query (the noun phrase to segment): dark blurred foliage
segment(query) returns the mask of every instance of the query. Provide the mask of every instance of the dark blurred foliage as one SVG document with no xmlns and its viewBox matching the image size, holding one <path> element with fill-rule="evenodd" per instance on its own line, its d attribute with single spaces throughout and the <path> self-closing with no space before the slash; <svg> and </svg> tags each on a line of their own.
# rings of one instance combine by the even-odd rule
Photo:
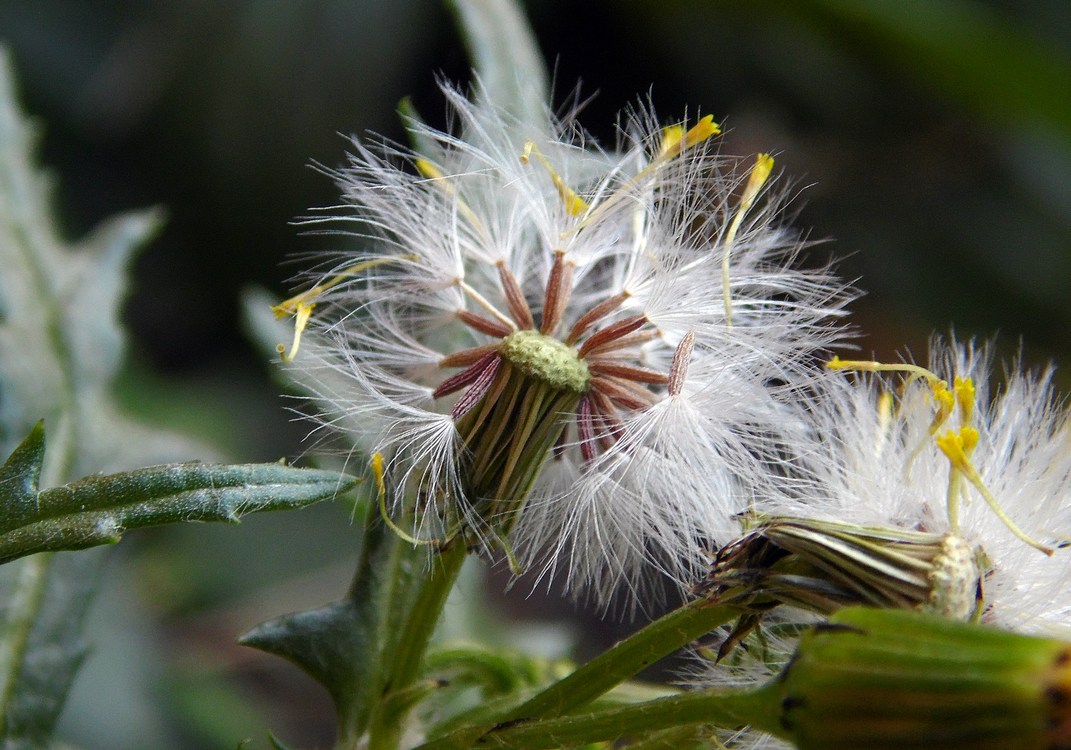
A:
<svg viewBox="0 0 1071 750">
<path fill-rule="evenodd" d="M 542 0 L 530 3 L 530 15 L 564 101 L 578 79 L 593 98 L 580 120 L 606 143 L 613 143 L 616 113 L 648 96 L 667 121 L 690 109 L 713 113 L 730 129 L 725 148 L 742 153 L 772 149 L 787 177 L 800 187 L 798 224 L 828 244 L 846 277 L 859 277 L 869 297 L 857 306 L 862 348 L 890 356 L 906 344 L 919 353 L 930 330 L 986 335 L 999 331 L 1008 350 L 1024 339 L 1030 361 L 1063 357 L 1071 309 L 1071 68 L 1071 6 L 1059 0 L 1021 5 L 1011 2 L 852 2 L 836 0 L 764 0 L 745 4 L 702 1 L 569 3 Z M 129 310 L 137 357 L 151 369 L 210 385 L 213 374 L 266 381 L 264 357 L 250 347 L 239 325 L 239 292 L 256 283 L 282 293 L 296 266 L 286 258 L 317 248 L 287 224 L 309 207 L 333 202 L 334 186 L 305 165 L 342 161 L 346 135 L 371 131 L 402 139 L 395 106 L 407 94 L 430 122 L 444 119 L 434 75 L 466 79 L 467 64 L 448 12 L 437 2 L 215 0 L 210 2 L 8 0 L 0 6 L 0 37 L 12 47 L 26 105 L 45 125 L 43 160 L 60 179 L 60 206 L 71 233 L 81 233 L 104 216 L 131 207 L 162 205 L 170 216 L 167 228 L 137 264 Z M 230 433 L 220 436 L 245 459 L 291 449 L 292 432 L 277 442 Z"/>
<path fill-rule="evenodd" d="M 726 124 L 725 150 L 742 154 L 768 149 L 798 190 L 796 223 L 820 244 L 813 253 L 838 258 L 840 271 L 868 293 L 853 307 L 861 351 L 887 358 L 924 350 L 929 333 L 955 331 L 960 337 L 1000 335 L 1001 353 L 1071 367 L 1071 8 L 1065 0 L 755 0 L 744 4 L 706 0 L 532 0 L 528 12 L 555 78 L 560 102 L 580 78 L 582 93 L 594 94 L 580 119 L 603 143 L 613 144 L 617 112 L 648 98 L 667 121 L 701 110 Z M 340 164 L 349 134 L 371 131 L 402 140 L 396 105 L 407 94 L 430 123 L 445 122 L 434 76 L 464 81 L 468 65 L 449 12 L 433 0 L 3 0 L 0 4 L 0 40 L 11 48 L 25 107 L 43 125 L 42 160 L 58 179 L 58 210 L 71 237 L 121 210 L 160 204 L 170 220 L 135 266 L 128 314 L 133 340 L 125 402 L 148 418 L 205 436 L 236 460 L 268 460 L 298 453 L 302 429 L 289 423 L 263 351 L 250 344 L 240 325 L 240 294 L 255 283 L 282 295 L 298 266 L 287 259 L 318 246 L 287 223 L 310 207 L 335 202 L 334 187 L 308 163 Z M 297 743 L 329 743 L 325 695 L 294 699 L 293 671 L 216 645 L 281 608 L 308 607 L 341 593 L 352 545 L 344 508 L 249 522 L 240 529 L 181 529 L 132 541 L 116 574 L 147 601 L 166 632 L 148 632 L 147 660 L 181 665 L 194 661 L 254 675 L 237 694 L 220 690 L 215 673 L 172 672 L 152 709 L 193 747 L 267 722 Z M 121 734 L 111 734 L 89 747 L 124 747 Z M 319 584 L 287 584 L 281 579 L 304 574 Z M 274 693 L 266 715 L 250 707 Z M 338 565 L 330 577 L 307 572 Z"/>
</svg>

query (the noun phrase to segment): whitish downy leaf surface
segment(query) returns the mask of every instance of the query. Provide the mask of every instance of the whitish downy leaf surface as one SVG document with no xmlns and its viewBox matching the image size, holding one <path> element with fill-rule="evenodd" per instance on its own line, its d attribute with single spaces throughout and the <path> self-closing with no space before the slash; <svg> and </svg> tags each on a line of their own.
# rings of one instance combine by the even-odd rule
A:
<svg viewBox="0 0 1071 750">
<path fill-rule="evenodd" d="M 51 445 L 44 471 L 44 485 L 54 485 L 98 471 L 108 471 L 193 456 L 196 449 L 190 442 L 137 425 L 120 413 L 111 396 L 111 383 L 122 358 L 124 339 L 118 311 L 126 290 L 126 269 L 135 252 L 160 227 L 160 212 L 153 210 L 134 212 L 108 219 L 83 239 L 70 245 L 62 239 L 50 211 L 51 180 L 33 164 L 36 129 L 18 112 L 11 70 L 6 57 L 0 52 L 0 451 L 9 454 L 41 418 L 48 423 Z"/>
<path fill-rule="evenodd" d="M 124 341 L 117 314 L 126 288 L 126 268 L 134 252 L 160 225 L 158 211 L 133 212 L 110 219 L 79 241 L 70 244 L 62 238 L 50 210 L 50 179 L 34 165 L 35 128 L 17 109 L 12 71 L 5 52 L 0 48 L 0 457 L 10 454 L 42 418 L 48 423 L 52 442 L 46 457 L 33 442 L 6 469 L 4 493 L 11 495 L 12 507 L 4 513 L 18 515 L 37 503 L 35 479 L 45 486 L 61 485 L 80 476 L 208 455 L 190 441 L 143 427 L 122 415 L 112 399 L 111 382 L 120 362 Z M 0 730 L 5 750 L 47 746 L 66 693 L 85 652 L 79 632 L 102 561 L 99 554 L 57 555 L 50 553 L 28 557 L 0 568 Z"/>
</svg>

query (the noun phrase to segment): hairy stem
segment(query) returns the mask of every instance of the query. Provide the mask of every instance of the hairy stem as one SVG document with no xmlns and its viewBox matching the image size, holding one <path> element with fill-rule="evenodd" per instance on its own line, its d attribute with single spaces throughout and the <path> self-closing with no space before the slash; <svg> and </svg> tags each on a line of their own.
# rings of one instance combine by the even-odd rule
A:
<svg viewBox="0 0 1071 750">
<path fill-rule="evenodd" d="M 395 565 L 389 591 L 390 603 L 395 606 L 400 602 L 407 603 L 403 622 L 399 625 L 398 620 L 384 621 L 388 628 L 382 632 L 378 683 L 380 687 L 370 718 L 367 747 L 371 750 L 397 750 L 411 703 L 406 700 L 420 674 L 428 645 L 466 556 L 467 550 L 461 538 L 456 538 L 432 557 L 429 566 L 427 560 L 429 556 L 427 549 L 406 545 L 401 539 L 397 540 Z"/>
<path fill-rule="evenodd" d="M 724 606 L 713 606 L 705 600 L 695 600 L 682 606 L 650 624 L 593 659 L 562 680 L 549 687 L 511 712 L 506 721 L 528 718 L 551 718 L 585 705 L 659 660 L 728 621 L 739 613 L 735 608 Z"/>
<path fill-rule="evenodd" d="M 481 737 L 474 747 L 505 748 L 516 750 L 544 750 L 595 742 L 611 741 L 620 738 L 662 731 L 669 727 L 703 726 L 733 728 L 748 725 L 763 727 L 777 726 L 778 694 L 768 689 L 731 691 L 709 690 L 692 692 L 612 709 L 502 726 Z"/>
<path fill-rule="evenodd" d="M 465 727 L 420 746 L 419 750 L 446 750 L 470 747 L 483 736 L 497 727 L 514 722 L 554 718 L 584 706 L 657 661 L 728 621 L 739 613 L 734 607 L 713 605 L 705 600 L 695 600 L 676 609 L 620 642 L 519 706 L 505 712 L 494 721 L 477 726 Z"/>
</svg>

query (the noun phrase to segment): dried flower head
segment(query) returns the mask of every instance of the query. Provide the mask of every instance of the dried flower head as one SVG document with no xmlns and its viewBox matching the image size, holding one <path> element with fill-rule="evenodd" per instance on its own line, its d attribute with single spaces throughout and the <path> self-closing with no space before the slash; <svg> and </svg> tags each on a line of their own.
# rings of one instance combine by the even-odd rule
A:
<svg viewBox="0 0 1071 750">
<path fill-rule="evenodd" d="M 784 604 L 827 615 L 844 607 L 859 604 L 880 608 L 920 610 L 963 621 L 977 614 L 983 602 L 983 572 L 987 563 L 982 552 L 953 532 L 938 533 L 848 524 L 811 518 L 760 517 L 744 536 L 719 550 L 708 576 L 698 590 L 723 603 L 733 604 L 742 611 L 736 625 L 721 644 L 716 657 L 723 658 L 771 612 Z"/>
<path fill-rule="evenodd" d="M 1038 377 L 1011 367 L 1002 390 L 990 397 L 991 359 L 984 346 L 933 343 L 930 367 L 833 360 L 829 369 L 866 373 L 855 376 L 834 373 L 823 385 L 812 412 L 815 446 L 803 459 L 812 483 L 795 497 L 771 502 L 766 509 L 801 519 L 824 519 L 957 541 L 957 549 L 977 548 L 982 582 L 980 614 L 984 620 L 1015 629 L 1034 630 L 1066 625 L 1071 599 L 1064 595 L 1071 580 L 1071 556 L 1065 550 L 1071 531 L 1071 416 L 1054 398 L 1048 372 Z M 934 557 L 927 572 L 936 590 L 970 591 L 980 571 L 968 565 L 956 567 L 966 578 L 958 583 L 948 580 L 947 555 Z M 911 577 L 903 564 L 895 563 L 888 577 Z M 972 614 L 973 606 L 952 607 L 961 616 Z M 936 607 L 919 597 L 918 608 L 941 611 Z M 886 547 L 880 554 L 885 563 L 892 560 Z"/>
<path fill-rule="evenodd" d="M 280 305 L 279 313 L 294 313 L 306 342 L 292 365 L 320 398 L 323 422 L 342 429 L 355 446 L 381 458 L 378 473 L 391 522 L 416 539 L 463 538 L 472 546 L 503 548 L 516 564 L 563 570 L 572 589 L 606 592 L 619 583 L 635 583 L 640 566 L 655 560 L 679 580 L 689 580 L 702 562 L 699 540 L 718 528 L 728 530 L 740 505 L 732 481 L 752 472 L 797 422 L 778 401 L 810 377 L 805 364 L 838 334 L 832 323 L 848 296 L 828 270 L 802 271 L 794 264 L 802 243 L 779 224 L 779 203 L 770 193 L 772 159 L 766 154 L 750 160 L 722 158 L 713 144 L 719 128 L 710 118 L 663 128 L 644 112 L 630 119 L 617 152 L 595 149 L 571 122 L 520 123 L 447 87 L 443 90 L 459 123 L 457 135 L 411 124 L 421 153 L 385 143 L 376 148 L 357 141 L 348 165 L 334 172 L 345 202 L 309 222 L 336 227 L 358 246 L 341 252 L 305 292 Z"/>
</svg>

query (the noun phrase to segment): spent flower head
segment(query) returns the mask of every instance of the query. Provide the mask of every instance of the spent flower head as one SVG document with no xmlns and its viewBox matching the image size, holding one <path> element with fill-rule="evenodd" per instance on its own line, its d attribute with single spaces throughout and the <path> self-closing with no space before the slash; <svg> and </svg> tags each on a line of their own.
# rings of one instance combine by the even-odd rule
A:
<svg viewBox="0 0 1071 750">
<path fill-rule="evenodd" d="M 812 408 L 813 448 L 801 459 L 810 480 L 794 485 L 795 497 L 772 490 L 764 509 L 773 514 L 791 517 L 788 527 L 803 526 L 805 533 L 792 532 L 786 549 L 800 550 L 798 538 L 816 539 L 822 568 L 835 569 L 834 555 L 848 563 L 844 580 L 862 581 L 860 559 L 868 558 L 877 583 L 857 602 L 924 609 L 959 618 L 980 615 L 983 619 L 1009 628 L 1033 630 L 1066 625 L 1071 603 L 1066 593 L 1071 582 L 1071 557 L 1065 549 L 1071 533 L 1071 414 L 1054 398 L 1049 371 L 1036 376 L 1013 366 L 1007 371 L 1004 386 L 991 396 L 992 359 L 984 345 L 933 342 L 929 367 L 833 359 L 828 368 L 862 374 L 833 373 L 821 384 Z M 774 531 L 775 544 L 787 537 L 782 527 Z M 774 518 L 768 522 L 783 527 L 787 520 Z"/>
<path fill-rule="evenodd" d="M 799 674 L 801 626 L 854 604 L 883 609 L 920 611 L 952 621 L 977 619 L 1014 630 L 1067 632 L 1071 556 L 1065 548 L 1071 528 L 1071 414 L 1054 398 L 1050 372 L 1034 375 L 1009 367 L 1002 389 L 990 394 L 992 359 L 986 347 L 934 341 L 928 366 L 832 359 L 829 376 L 816 383 L 810 406 L 808 439 L 799 445 L 789 476 L 769 480 L 746 518 L 745 534 L 719 551 L 699 593 L 740 608 L 738 621 L 721 633 L 716 650 L 702 651 L 689 681 L 700 687 L 764 683 L 783 668 L 778 685 Z M 981 670 L 964 678 L 951 664 L 970 664 L 971 631 L 963 631 L 968 639 L 960 648 L 919 659 L 914 645 L 899 650 L 922 668 L 920 676 L 852 654 L 843 684 L 821 676 L 803 692 L 817 691 L 797 703 L 816 707 L 830 688 L 858 698 L 855 676 L 874 685 L 889 685 L 886 675 L 903 676 L 912 700 L 890 695 L 888 700 L 861 699 L 843 715 L 874 715 L 863 731 L 876 732 L 875 726 L 909 727 L 908 717 L 929 685 L 939 685 L 942 697 L 960 692 L 947 686 L 960 679 L 992 679 Z M 783 747 L 782 740 L 747 732 L 728 747 Z M 923 737 L 951 717 L 939 713 L 943 698 L 926 698 L 926 717 L 943 717 L 925 729 L 910 727 Z M 807 729 L 826 738 L 800 745 L 834 746 L 822 725 L 842 726 L 823 718 Z M 1014 701 L 1015 679 L 998 682 Z M 882 724 L 876 716 L 887 709 L 898 722 Z M 957 717 L 953 725 L 969 734 L 974 725 Z M 1066 732 L 1066 719 L 1060 718 L 1051 731 Z M 1008 655 L 1007 666 L 1030 668 Z"/>
<path fill-rule="evenodd" d="M 571 122 L 524 123 L 444 86 L 457 127 L 449 133 L 411 122 L 420 153 L 395 145 L 356 142 L 348 164 L 333 172 L 344 201 L 308 223 L 334 228 L 355 245 L 332 257 L 307 290 L 277 307 L 297 316 L 295 343 L 284 357 L 319 398 L 321 422 L 340 429 L 359 450 L 370 452 L 389 522 L 415 540 L 463 539 L 478 548 L 502 547 L 516 564 L 564 570 L 571 589 L 607 592 L 619 583 L 634 583 L 641 566 L 654 561 L 683 582 L 702 564 L 700 540 L 732 527 L 731 515 L 741 509 L 733 478 L 753 472 L 798 423 L 780 399 L 813 376 L 806 364 L 839 333 L 832 323 L 849 295 L 827 269 L 804 271 L 795 265 L 801 241 L 780 223 L 780 202 L 771 189 L 772 157 L 737 159 L 720 156 L 714 142 L 720 130 L 709 116 L 662 128 L 644 111 L 627 118 L 617 151 L 601 151 Z"/>
</svg>

